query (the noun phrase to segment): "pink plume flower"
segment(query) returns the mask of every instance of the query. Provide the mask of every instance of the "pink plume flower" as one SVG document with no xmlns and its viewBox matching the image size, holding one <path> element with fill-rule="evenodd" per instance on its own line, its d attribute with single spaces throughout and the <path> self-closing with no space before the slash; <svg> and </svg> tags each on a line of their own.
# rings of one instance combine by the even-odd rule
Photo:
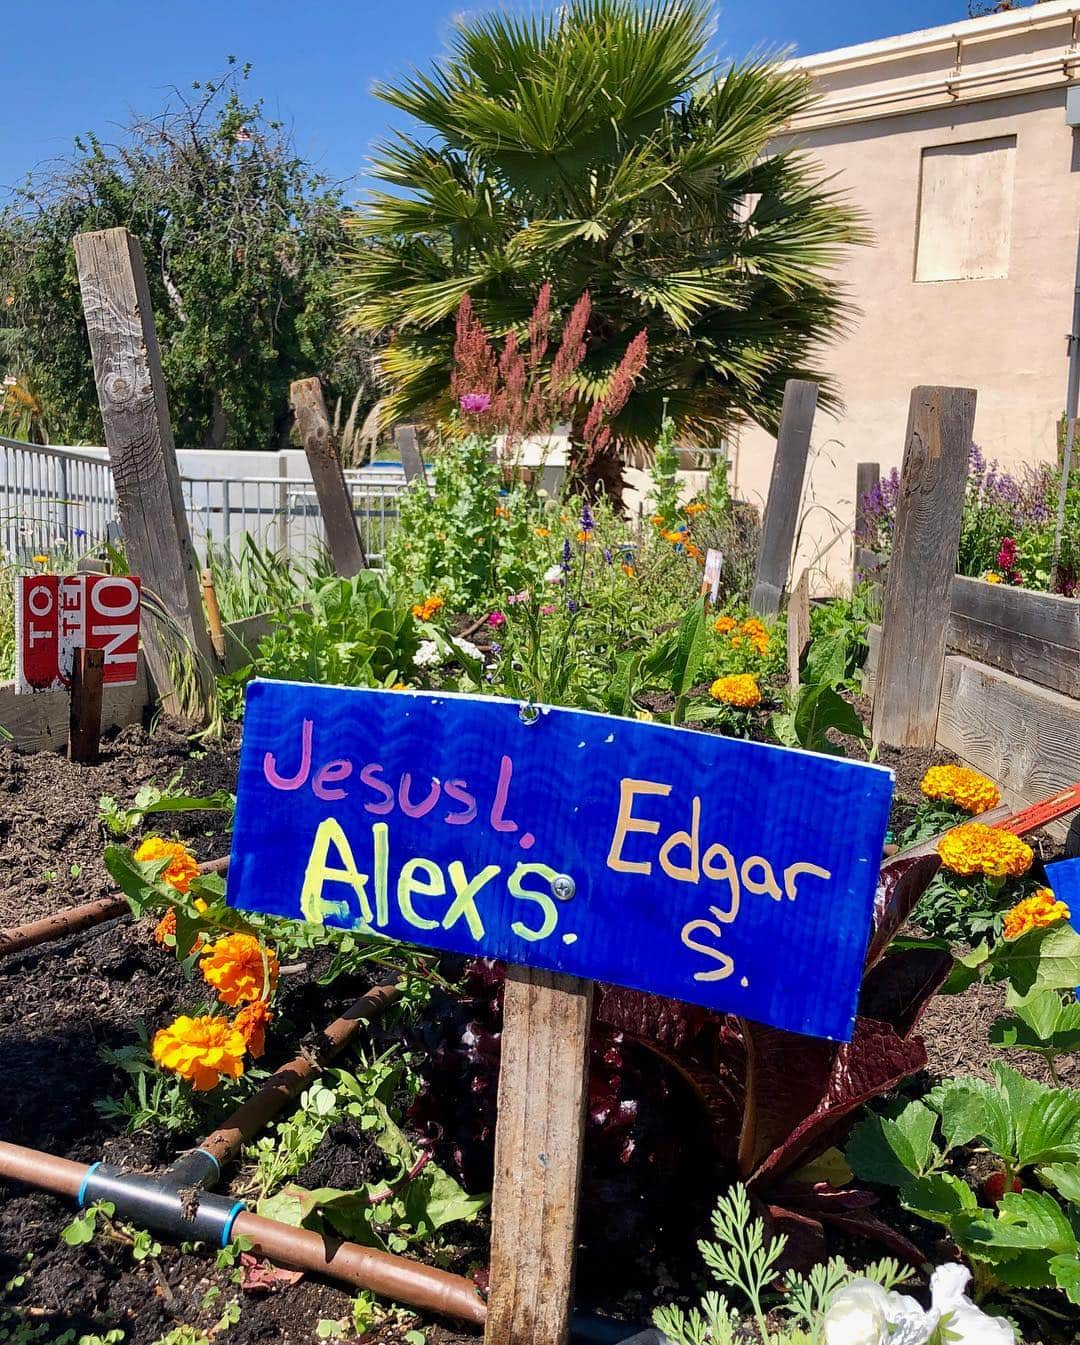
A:
<svg viewBox="0 0 1080 1345">
<path fill-rule="evenodd" d="M 459 404 L 462 411 L 467 414 L 482 414 L 490 408 L 492 399 L 489 394 L 472 392 L 462 395 L 459 400 Z"/>
</svg>

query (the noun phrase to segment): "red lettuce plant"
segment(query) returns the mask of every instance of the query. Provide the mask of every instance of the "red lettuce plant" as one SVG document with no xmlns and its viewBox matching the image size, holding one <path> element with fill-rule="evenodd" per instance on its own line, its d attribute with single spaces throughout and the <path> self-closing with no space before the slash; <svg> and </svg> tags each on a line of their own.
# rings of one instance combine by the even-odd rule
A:
<svg viewBox="0 0 1080 1345">
<path fill-rule="evenodd" d="M 689 1207 L 704 1192 L 704 1214 L 718 1186 L 740 1178 L 777 1229 L 789 1234 L 788 1256 L 799 1264 L 818 1259 L 825 1250 L 825 1228 L 873 1238 L 901 1256 L 921 1264 L 922 1251 L 873 1214 L 874 1195 L 803 1173 L 810 1163 L 842 1140 L 857 1110 L 926 1065 L 926 1052 L 915 1030 L 926 1003 L 949 974 L 951 955 L 934 948 L 888 949 L 937 870 L 940 860 L 934 854 L 897 858 L 883 866 L 854 1039 L 843 1045 L 791 1034 L 687 1004 L 610 986 L 599 986 L 593 1028 L 583 1221 L 586 1243 L 590 1224 L 607 1240 L 669 1225 L 699 1226 Z M 446 1033 L 447 1018 L 428 1026 L 426 1087 L 414 1106 L 414 1116 L 472 1190 L 490 1183 L 499 1051 L 501 968 L 473 962 L 457 1009 L 457 1028 Z"/>
</svg>

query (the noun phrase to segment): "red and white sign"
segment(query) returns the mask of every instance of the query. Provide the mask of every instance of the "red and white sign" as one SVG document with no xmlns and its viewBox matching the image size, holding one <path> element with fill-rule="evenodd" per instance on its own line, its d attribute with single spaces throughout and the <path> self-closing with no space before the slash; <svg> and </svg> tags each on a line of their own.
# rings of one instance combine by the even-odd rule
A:
<svg viewBox="0 0 1080 1345">
<path fill-rule="evenodd" d="M 70 683 L 76 647 L 96 648 L 104 650 L 104 682 L 108 685 L 131 685 L 137 681 L 141 592 L 139 578 L 104 575 L 62 576 L 41 574 L 17 579 L 16 610 L 16 692 L 21 693 L 66 689 Z"/>
</svg>

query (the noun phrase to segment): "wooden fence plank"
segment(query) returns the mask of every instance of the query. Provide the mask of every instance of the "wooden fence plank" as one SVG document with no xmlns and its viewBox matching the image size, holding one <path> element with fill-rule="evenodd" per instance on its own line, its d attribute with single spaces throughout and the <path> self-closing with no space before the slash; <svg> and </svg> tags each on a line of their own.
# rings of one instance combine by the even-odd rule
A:
<svg viewBox="0 0 1080 1345">
<path fill-rule="evenodd" d="M 948 634 L 949 648 L 1007 672 L 1072 697 L 1080 698 L 1080 601 L 956 575 L 952 583 L 951 612 Z"/>
<path fill-rule="evenodd" d="M 505 986 L 491 1224 L 490 1287 L 484 1345 L 563 1345 L 568 1336 L 576 1242 L 576 1224 L 587 1093 L 588 1043 L 593 987 L 589 981 L 533 969 L 509 967 Z"/>
<path fill-rule="evenodd" d="M 128 565 L 141 578 L 144 590 L 155 594 L 175 624 L 181 638 L 208 667 L 211 655 L 198 582 L 198 569 L 183 502 L 151 301 L 140 246 L 125 228 L 116 228 L 75 236 L 74 248 L 105 436 L 109 452 Z M 175 714 L 181 707 L 172 685 L 169 660 L 177 653 L 177 636 L 152 618 L 143 623 L 143 639 L 150 670 L 165 709 Z"/>
<path fill-rule="evenodd" d="M 789 598 L 787 613 L 787 645 L 789 676 L 789 685 L 794 692 L 799 688 L 801 658 L 810 641 L 809 571 L 804 569 Z"/>
<path fill-rule="evenodd" d="M 815 382 L 791 379 L 787 381 L 763 527 L 762 539 L 751 602 L 753 610 L 763 616 L 775 616 L 780 609 L 789 577 L 793 543 L 796 529 L 819 387 Z"/>
<path fill-rule="evenodd" d="M 1080 759 L 1080 701 L 1032 684 L 957 654 L 946 659 L 938 729 L 938 743 L 999 783 L 1009 794 L 1030 804 L 1076 781 Z M 1080 842 L 1080 820 L 1072 820 L 1069 844 Z M 1059 835 L 1065 828 L 1064 822 L 1055 829 Z"/>
<path fill-rule="evenodd" d="M 417 478 L 425 479 L 425 467 L 418 443 L 415 427 L 411 425 L 400 425 L 395 428 L 394 436 L 395 444 L 407 483 Z"/>
<path fill-rule="evenodd" d="M 294 381 L 290 387 L 290 398 L 321 509 L 328 548 L 338 574 L 349 579 L 367 566 L 357 526 L 351 497 L 334 444 L 321 386 L 317 377 Z"/>
<path fill-rule="evenodd" d="M 884 605 L 883 630 L 871 734 L 875 743 L 930 748 L 934 746 L 951 591 L 959 540 L 962 508 L 976 404 L 976 391 L 962 388 L 918 387 L 912 391 L 894 544 L 890 560 Z"/>
</svg>

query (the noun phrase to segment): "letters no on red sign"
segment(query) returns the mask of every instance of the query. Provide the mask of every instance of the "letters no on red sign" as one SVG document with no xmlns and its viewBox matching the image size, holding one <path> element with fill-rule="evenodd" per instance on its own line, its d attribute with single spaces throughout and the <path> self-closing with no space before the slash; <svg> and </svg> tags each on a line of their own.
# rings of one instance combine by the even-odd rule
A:
<svg viewBox="0 0 1080 1345">
<path fill-rule="evenodd" d="M 42 574 L 18 578 L 16 597 L 16 691 L 23 694 L 68 688 L 77 647 L 104 650 L 104 683 L 114 685 L 131 685 L 137 681 L 141 601 L 140 579 L 130 576 L 92 575 L 61 576 Z"/>
</svg>

